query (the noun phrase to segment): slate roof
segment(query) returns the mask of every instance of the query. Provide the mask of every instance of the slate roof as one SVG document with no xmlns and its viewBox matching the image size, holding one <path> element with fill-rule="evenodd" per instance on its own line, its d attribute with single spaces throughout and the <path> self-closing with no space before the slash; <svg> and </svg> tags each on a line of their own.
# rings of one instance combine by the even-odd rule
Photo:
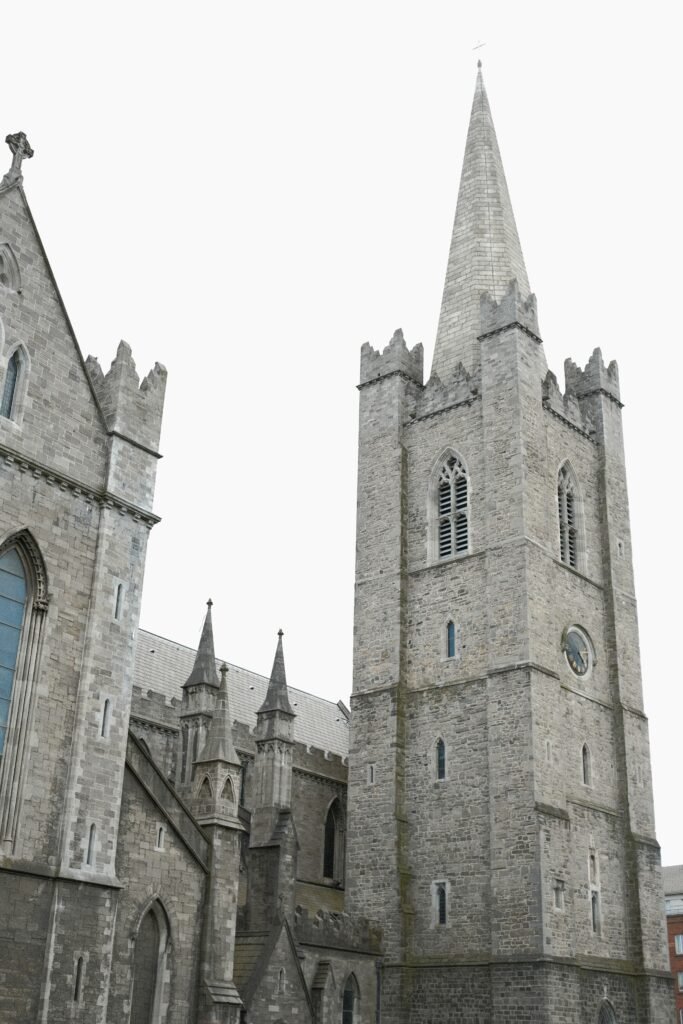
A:
<svg viewBox="0 0 683 1024">
<path fill-rule="evenodd" d="M 145 694 L 150 690 L 163 696 L 168 703 L 181 700 L 183 685 L 192 671 L 197 651 L 193 649 L 140 629 L 137 638 L 134 684 Z M 344 757 L 348 756 L 348 720 L 337 704 L 289 685 L 289 698 L 294 714 L 294 741 Z M 246 724 L 252 730 L 256 724 L 256 713 L 265 700 L 269 678 L 232 664 L 226 660 L 229 671 L 227 680 L 233 720 Z M 218 670 L 224 659 L 218 658 L 216 664 Z"/>
<path fill-rule="evenodd" d="M 683 865 L 677 865 L 673 866 L 662 866 L 663 887 L 665 895 L 678 895 L 683 894 Z"/>
</svg>

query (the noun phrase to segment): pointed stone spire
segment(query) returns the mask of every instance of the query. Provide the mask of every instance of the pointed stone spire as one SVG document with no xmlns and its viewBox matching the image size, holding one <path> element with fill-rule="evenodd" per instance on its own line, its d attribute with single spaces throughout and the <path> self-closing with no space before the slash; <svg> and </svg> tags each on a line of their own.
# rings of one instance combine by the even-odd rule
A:
<svg viewBox="0 0 683 1024">
<path fill-rule="evenodd" d="M 508 291 L 511 279 L 516 279 L 521 301 L 529 297 L 529 284 L 489 105 L 479 60 L 475 91 L 466 145 L 443 296 L 432 371 L 446 383 L 460 360 L 470 373 L 478 367 L 479 355 L 477 337 L 480 333 L 480 301 L 483 293 L 487 293 L 498 303 Z"/>
<path fill-rule="evenodd" d="M 278 641 L 271 675 L 265 700 L 257 714 L 266 712 L 279 711 L 294 717 L 294 713 L 289 702 L 282 642 L 283 632 L 280 628 L 278 632 Z"/>
<path fill-rule="evenodd" d="M 213 602 L 210 598 L 207 602 L 207 611 L 193 669 L 183 687 L 188 687 L 202 684 L 216 687 L 220 685 L 216 668 L 216 662 L 214 650 L 211 610 Z"/>
<path fill-rule="evenodd" d="M 221 681 L 216 705 L 208 732 L 206 744 L 199 758 L 198 763 L 203 763 L 211 761 L 219 761 L 239 766 L 241 763 L 234 746 L 232 732 L 232 721 L 229 708 L 229 700 L 227 682 L 228 669 L 224 662 L 220 669 Z"/>
</svg>

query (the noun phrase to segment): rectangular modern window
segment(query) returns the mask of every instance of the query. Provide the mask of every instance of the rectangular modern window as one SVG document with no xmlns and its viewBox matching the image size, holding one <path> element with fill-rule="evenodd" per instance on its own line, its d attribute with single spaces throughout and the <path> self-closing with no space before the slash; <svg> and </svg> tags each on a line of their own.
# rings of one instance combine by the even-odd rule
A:
<svg viewBox="0 0 683 1024">
<path fill-rule="evenodd" d="M 683 955 L 683 934 L 675 935 L 674 940 L 675 951 L 676 955 Z"/>
<path fill-rule="evenodd" d="M 678 988 L 679 992 L 683 992 L 683 972 L 678 972 Z"/>
</svg>

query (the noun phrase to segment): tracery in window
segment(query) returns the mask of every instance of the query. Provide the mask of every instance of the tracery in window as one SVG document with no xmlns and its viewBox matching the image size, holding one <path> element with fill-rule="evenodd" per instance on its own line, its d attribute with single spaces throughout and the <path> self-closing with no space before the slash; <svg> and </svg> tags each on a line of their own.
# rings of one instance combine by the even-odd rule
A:
<svg viewBox="0 0 683 1024">
<path fill-rule="evenodd" d="M 580 568 L 581 546 L 580 541 L 579 518 L 580 512 L 578 487 L 569 463 L 565 462 L 559 471 L 557 492 L 558 498 L 558 507 L 560 554 L 561 561 L 575 569 Z"/>
<path fill-rule="evenodd" d="M 436 494 L 437 544 L 438 559 L 448 558 L 456 554 L 466 553 L 469 548 L 469 491 L 467 474 L 463 463 L 455 454 L 451 454 L 442 465 L 439 474 Z"/>
</svg>

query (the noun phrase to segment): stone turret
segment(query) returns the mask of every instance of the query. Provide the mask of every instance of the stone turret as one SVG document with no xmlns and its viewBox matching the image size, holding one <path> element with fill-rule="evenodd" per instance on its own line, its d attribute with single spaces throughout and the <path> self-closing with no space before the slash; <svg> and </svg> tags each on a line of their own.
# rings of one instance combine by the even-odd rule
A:
<svg viewBox="0 0 683 1024">
<path fill-rule="evenodd" d="M 215 659 L 211 609 L 213 603 L 210 598 L 207 603 L 207 611 L 193 668 L 183 687 L 182 709 L 180 713 L 181 737 L 181 751 L 179 775 L 179 783 L 182 788 L 191 786 L 194 773 L 194 764 L 205 745 L 213 713 L 216 706 L 217 692 L 220 686 Z"/>
<path fill-rule="evenodd" d="M 216 706 L 211 720 L 205 745 L 195 764 L 195 776 L 190 804 L 197 820 L 202 826 L 211 843 L 211 863 L 203 934 L 202 983 L 200 994 L 199 1024 L 236 1024 L 242 1003 L 233 981 L 241 834 L 244 829 L 238 817 L 238 805 L 241 780 L 241 764 L 234 747 L 227 681 L 228 667 L 223 663 Z M 204 636 L 208 647 L 209 631 L 205 625 Z"/>
<path fill-rule="evenodd" d="M 256 796 L 251 831 L 251 846 L 269 843 L 276 829 L 280 812 L 291 810 L 291 797 L 293 746 L 293 723 L 295 716 L 289 701 L 282 642 L 283 633 L 281 629 L 278 634 L 278 642 L 266 697 L 263 704 L 257 713 L 256 740 L 257 752 L 255 768 L 256 778 Z"/>
</svg>

